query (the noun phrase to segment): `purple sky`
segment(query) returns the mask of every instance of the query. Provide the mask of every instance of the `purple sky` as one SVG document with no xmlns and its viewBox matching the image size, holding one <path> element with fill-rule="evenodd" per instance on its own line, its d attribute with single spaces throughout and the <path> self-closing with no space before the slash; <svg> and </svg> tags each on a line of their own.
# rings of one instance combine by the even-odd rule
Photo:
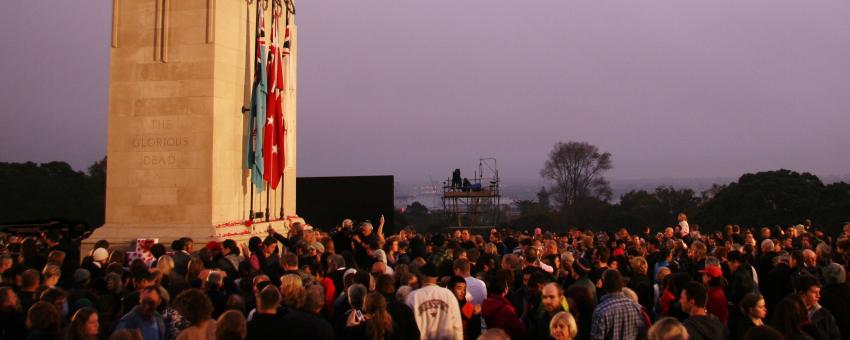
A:
<svg viewBox="0 0 850 340">
<path fill-rule="evenodd" d="M 614 168 L 608 175 L 615 179 L 650 178 L 734 177 L 746 172 L 785 168 L 832 176 L 850 173 L 850 2 L 782 0 L 626 1 L 486 0 L 392 1 L 302 0 L 298 3 L 299 37 L 299 176 L 394 174 L 401 180 L 424 181 L 446 177 L 455 166 L 471 172 L 479 157 L 497 157 L 504 178 L 535 178 L 553 144 L 559 141 L 587 141 L 613 154 Z M 42 0 L 0 2 L 0 40 L 5 48 L 0 57 L 0 127 L 0 161 L 33 161 L 64 160 L 81 169 L 105 155 L 109 33 L 111 2 Z"/>
</svg>

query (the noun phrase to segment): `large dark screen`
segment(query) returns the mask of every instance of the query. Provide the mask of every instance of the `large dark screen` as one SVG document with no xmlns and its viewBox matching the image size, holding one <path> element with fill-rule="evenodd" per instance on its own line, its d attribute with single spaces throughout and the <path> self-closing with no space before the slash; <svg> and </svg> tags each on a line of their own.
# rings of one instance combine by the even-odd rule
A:
<svg viewBox="0 0 850 340">
<path fill-rule="evenodd" d="M 394 176 L 352 176 L 350 177 L 298 177 L 297 182 L 297 213 L 310 224 L 323 230 L 328 230 L 340 224 L 343 219 L 350 218 L 356 223 L 368 219 L 372 221 L 377 229 L 378 217 L 383 214 L 386 219 L 384 234 L 392 233 L 394 204 Z"/>
</svg>

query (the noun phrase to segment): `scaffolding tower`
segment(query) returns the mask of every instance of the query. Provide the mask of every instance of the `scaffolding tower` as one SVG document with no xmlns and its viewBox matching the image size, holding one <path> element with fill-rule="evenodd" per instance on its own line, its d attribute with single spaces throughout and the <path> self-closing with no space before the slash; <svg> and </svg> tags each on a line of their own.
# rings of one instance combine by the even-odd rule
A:
<svg viewBox="0 0 850 340">
<path fill-rule="evenodd" d="M 457 177 L 449 179 L 443 183 L 443 191 L 442 200 L 444 211 L 450 216 L 451 220 L 457 222 L 455 227 L 482 226 L 495 226 L 498 221 L 500 198 L 500 180 L 496 158 L 480 158 L 478 167 L 471 180 L 464 178 L 459 181 Z"/>
</svg>

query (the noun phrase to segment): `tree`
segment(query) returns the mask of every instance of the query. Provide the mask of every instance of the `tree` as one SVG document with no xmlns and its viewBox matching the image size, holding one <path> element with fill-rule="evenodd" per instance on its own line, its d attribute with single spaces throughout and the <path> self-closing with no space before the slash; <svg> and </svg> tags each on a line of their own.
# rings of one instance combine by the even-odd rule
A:
<svg viewBox="0 0 850 340">
<path fill-rule="evenodd" d="M 556 200 L 564 207 L 572 206 L 584 198 L 592 198 L 607 202 L 612 194 L 610 184 L 602 174 L 612 168 L 611 153 L 601 153 L 597 147 L 585 142 L 573 142 L 565 143 L 559 142 L 553 148 L 541 172 L 542 177 L 553 180 L 555 184 L 553 191 Z"/>
<path fill-rule="evenodd" d="M 550 209 L 551 205 L 550 204 L 550 194 L 546 189 L 545 187 L 541 187 L 540 191 L 537 194 L 538 202 L 542 208 L 546 209 L 546 210 Z"/>
</svg>

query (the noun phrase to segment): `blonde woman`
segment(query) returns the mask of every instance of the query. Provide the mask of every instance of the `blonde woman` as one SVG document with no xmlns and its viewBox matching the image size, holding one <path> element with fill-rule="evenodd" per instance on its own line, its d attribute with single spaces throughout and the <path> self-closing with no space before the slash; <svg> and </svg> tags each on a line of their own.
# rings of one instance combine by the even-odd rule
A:
<svg viewBox="0 0 850 340">
<path fill-rule="evenodd" d="M 550 334 L 554 339 L 561 340 L 569 340 L 575 338 L 579 332 L 574 317 L 568 312 L 564 312 L 562 311 L 553 316 L 550 322 Z"/>
<path fill-rule="evenodd" d="M 651 327 L 649 328 L 648 335 L 648 340 L 688 340 L 689 336 L 686 328 L 677 320 L 671 317 L 667 317 L 659 320 Z"/>
</svg>

